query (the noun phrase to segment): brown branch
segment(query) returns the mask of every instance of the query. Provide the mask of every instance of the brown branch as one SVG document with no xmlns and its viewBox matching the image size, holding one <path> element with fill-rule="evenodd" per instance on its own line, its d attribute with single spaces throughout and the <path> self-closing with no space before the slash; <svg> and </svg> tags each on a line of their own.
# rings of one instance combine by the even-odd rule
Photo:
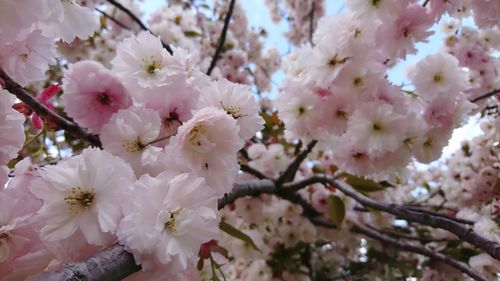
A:
<svg viewBox="0 0 500 281">
<path fill-rule="evenodd" d="M 480 100 L 485 99 L 500 93 L 500 87 L 499 89 L 495 89 L 487 93 L 470 100 L 470 102 L 472 102 L 474 103 Z"/>
<path fill-rule="evenodd" d="M 133 21 L 137 23 L 142 30 L 147 31 L 153 34 L 149 29 L 134 13 L 124 6 L 118 2 L 114 0 L 107 0 L 107 1 L 118 9 L 127 14 Z M 162 41 L 161 42 L 163 47 L 168 51 L 170 55 L 173 55 L 173 51 L 171 47 L 166 43 Z"/>
<path fill-rule="evenodd" d="M 421 5 L 424 7 L 428 6 L 426 5 L 431 1 L 429 0 L 425 0 L 423 4 Z"/>
<path fill-rule="evenodd" d="M 259 179 L 269 179 L 269 177 L 268 177 L 259 171 L 250 166 L 246 164 L 240 164 L 240 170 L 246 173 L 254 176 Z"/>
<path fill-rule="evenodd" d="M 122 28 L 128 30 L 130 30 L 130 28 L 123 23 L 118 20 L 112 16 L 108 14 L 104 11 L 101 10 L 97 8 L 95 8 L 96 11 L 100 13 L 106 18 L 112 21 Z"/>
<path fill-rule="evenodd" d="M 313 0 L 311 5 L 311 9 L 309 17 L 310 17 L 309 28 L 309 41 L 311 44 L 312 46 L 313 42 L 314 24 L 314 16 L 315 4 L 315 0 Z"/>
<path fill-rule="evenodd" d="M 457 218 L 451 217 L 441 213 L 428 210 L 422 208 L 417 206 L 405 205 L 408 209 L 423 213 L 426 213 L 435 216 L 437 216 L 449 219 L 464 224 L 472 225 L 475 223 L 473 221 Z"/>
<path fill-rule="evenodd" d="M 282 184 L 285 183 L 293 181 L 298 170 L 301 164 L 314 147 L 318 141 L 314 140 L 312 140 L 302 152 L 298 154 L 296 158 L 293 161 L 281 175 L 276 181 L 276 186 L 281 187 Z"/>
<path fill-rule="evenodd" d="M 228 11 L 225 18 L 223 28 L 221 34 L 221 35 L 218 41 L 218 45 L 206 74 L 210 76 L 212 72 L 215 67 L 217 62 L 224 47 L 224 45 L 226 38 L 229 25 L 234 8 L 236 0 L 231 0 Z"/>
<path fill-rule="evenodd" d="M 67 281 L 76 280 L 99 281 L 105 280 L 110 281 L 117 281 L 121 280 L 135 272 L 139 271 L 141 267 L 135 263 L 133 255 L 126 251 L 124 245 L 116 244 L 90 257 L 84 261 L 68 264 L 62 267 L 58 270 L 54 272 L 47 272 L 29 280 L 38 281 Z"/>
<path fill-rule="evenodd" d="M 395 238 L 399 238 L 408 240 L 419 241 L 423 243 L 438 242 L 459 242 L 461 241 L 457 239 L 441 238 L 437 238 L 426 236 L 414 236 L 410 234 L 395 231 L 381 230 L 380 230 L 373 228 L 381 233 L 382 233 Z M 370 226 L 369 226 L 367 227 L 374 228 Z"/>
<path fill-rule="evenodd" d="M 230 193 L 226 193 L 223 197 L 218 200 L 218 209 L 221 209 L 228 205 L 232 203 L 237 199 L 242 197 L 249 196 L 255 197 L 260 195 L 264 193 L 269 194 L 273 194 L 276 190 L 275 186 L 273 182 L 269 180 L 252 180 L 254 181 L 249 181 L 237 183 L 234 184 L 233 188 Z"/>
<path fill-rule="evenodd" d="M 76 138 L 83 140 L 97 147 L 103 147 L 98 137 L 88 132 L 84 129 L 76 124 L 64 118 L 41 103 L 33 97 L 20 85 L 13 80 L 4 70 L 0 68 L 0 78 L 4 81 L 5 89 L 16 96 L 20 100 L 23 102 L 32 110 L 45 120 L 64 130 Z"/>
<path fill-rule="evenodd" d="M 454 234 L 461 239 L 481 249 L 497 260 L 500 260 L 500 244 L 484 238 L 475 232 L 471 227 L 445 217 L 440 216 L 436 216 L 432 214 L 409 209 L 405 205 L 388 204 L 376 201 L 360 193 L 345 183 L 340 184 L 340 183 L 332 179 L 321 177 L 314 177 L 319 182 L 330 184 L 341 191 L 347 196 L 352 198 L 361 204 L 366 207 L 385 212 L 412 222 L 416 222 L 425 225 L 446 230 Z"/>
<path fill-rule="evenodd" d="M 378 232 L 375 228 L 371 227 L 370 228 L 359 225 L 355 225 L 350 229 L 354 232 L 360 233 L 365 235 L 376 240 L 389 244 L 406 251 L 412 252 L 426 256 L 430 258 L 447 264 L 457 269 L 466 274 L 475 280 L 482 281 L 488 281 L 488 279 L 483 276 L 478 272 L 465 263 L 458 261 L 440 253 L 432 251 L 424 247 L 415 245 L 407 244 L 385 235 Z"/>
<path fill-rule="evenodd" d="M 464 241 L 476 246 L 497 259 L 500 254 L 500 248 L 498 244 L 483 238 L 476 233 L 470 228 L 460 223 L 445 217 L 436 216 L 431 214 L 408 209 L 407 206 L 382 203 L 372 199 L 356 191 L 346 184 L 341 184 L 333 179 L 315 176 L 301 182 L 284 185 L 280 188 L 272 180 L 256 180 L 238 183 L 234 185 L 233 189 L 229 194 L 225 194 L 218 202 L 218 208 L 221 209 L 232 203 L 239 198 L 246 196 L 258 196 L 261 194 L 272 194 L 299 205 L 302 207 L 303 211 L 302 215 L 311 221 L 313 224 L 334 229 L 335 225 L 326 219 L 298 193 L 294 192 L 300 186 L 304 187 L 313 183 L 319 183 L 332 185 L 365 207 L 389 213 L 406 220 L 446 230 L 454 234 Z M 445 262 L 450 262 L 457 266 L 462 270 L 477 280 L 487 280 L 479 275 L 475 275 L 475 272 L 469 270 L 468 266 L 453 260 L 441 254 L 433 252 L 422 247 L 409 245 L 403 243 L 393 238 L 384 236 L 384 239 L 395 245 L 406 245 L 404 249 L 425 255 Z M 114 263 L 112 268 L 108 270 L 110 273 L 123 270 L 130 274 L 140 269 L 134 264 L 133 259 L 121 259 Z M 36 281 L 52 280 L 56 281 L 69 279 L 50 278 L 50 273 L 49 278 Z M 101 260 L 102 251 L 94 256 L 97 260 Z M 111 248 L 113 249 L 118 247 L 123 252 L 125 251 L 122 246 L 116 245 Z M 115 280 L 113 279 L 107 279 L 105 274 L 101 280 Z M 121 253 L 125 256 L 131 257 L 131 254 Z M 86 264 L 87 260 L 81 263 Z M 127 271 L 131 268 L 135 269 Z M 83 275 L 80 278 L 87 276 Z"/>
</svg>

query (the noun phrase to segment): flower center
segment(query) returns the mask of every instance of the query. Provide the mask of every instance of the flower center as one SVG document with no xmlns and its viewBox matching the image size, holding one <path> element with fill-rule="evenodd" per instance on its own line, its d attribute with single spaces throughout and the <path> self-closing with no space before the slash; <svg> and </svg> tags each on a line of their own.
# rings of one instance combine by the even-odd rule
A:
<svg viewBox="0 0 500 281">
<path fill-rule="evenodd" d="M 181 213 L 182 209 L 177 209 L 173 211 L 166 211 L 170 214 L 164 224 L 164 230 L 170 231 L 174 231 L 176 226 L 176 217 Z"/>
<path fill-rule="evenodd" d="M 378 131 L 382 130 L 382 128 L 381 124 L 376 122 L 377 123 L 373 123 L 372 127 L 374 131 Z"/>
<path fill-rule="evenodd" d="M 441 82 L 444 78 L 442 73 L 440 72 L 436 74 L 435 74 L 433 78 L 433 81 L 437 83 Z"/>
<path fill-rule="evenodd" d="M 304 106 L 300 106 L 298 109 L 298 116 L 302 116 L 306 111 L 305 107 Z"/>
<path fill-rule="evenodd" d="M 78 214 L 84 211 L 93 205 L 95 198 L 95 193 L 90 191 L 84 191 L 79 187 L 74 187 L 71 192 L 69 196 L 65 197 L 64 199 L 68 206 L 70 214 Z"/>
<path fill-rule="evenodd" d="M 356 160 L 358 160 L 364 157 L 365 155 L 364 153 L 358 152 L 354 152 L 352 155 L 352 157 Z"/>
<path fill-rule="evenodd" d="M 134 153 L 141 152 L 145 149 L 145 145 L 141 143 L 142 142 L 138 139 L 134 140 L 127 140 L 123 141 L 122 145 L 127 152 Z"/>
<path fill-rule="evenodd" d="M 233 106 L 225 107 L 221 100 L 221 105 L 226 112 L 226 113 L 231 115 L 234 119 L 238 119 L 245 116 L 245 115 L 240 112 L 240 108 L 235 106 Z"/>
<path fill-rule="evenodd" d="M 338 119 L 342 119 L 343 120 L 347 119 L 347 113 L 345 111 L 341 110 L 337 110 L 335 114 Z"/>
<path fill-rule="evenodd" d="M 362 77 L 356 77 L 355 79 L 354 77 L 353 84 L 354 86 L 359 87 L 357 86 L 361 86 L 363 85 L 363 81 Z"/>
<path fill-rule="evenodd" d="M 111 100 L 107 93 L 103 92 L 97 95 L 97 98 L 96 98 L 98 102 L 104 105 L 109 105 L 111 102 Z"/>
<path fill-rule="evenodd" d="M 144 68 L 144 70 L 148 73 L 152 75 L 153 74 L 157 71 L 156 70 L 161 68 L 161 63 L 157 61 L 152 58 L 150 63 L 145 65 Z"/>
<path fill-rule="evenodd" d="M 187 140 L 191 145 L 193 149 L 201 153 L 207 153 L 213 149 L 216 145 L 211 141 L 209 137 L 206 133 L 206 129 L 204 128 L 203 124 L 197 124 L 197 125 L 193 127 L 190 131 L 187 136 Z"/>
<path fill-rule="evenodd" d="M 328 66 L 332 68 L 337 66 L 337 65 L 346 63 L 349 58 L 350 57 L 347 57 L 339 59 L 337 54 L 333 58 L 328 61 Z"/>
<path fill-rule="evenodd" d="M 10 236 L 6 233 L 0 232 L 0 240 L 4 240 L 3 239 L 7 240 L 9 237 Z"/>
</svg>

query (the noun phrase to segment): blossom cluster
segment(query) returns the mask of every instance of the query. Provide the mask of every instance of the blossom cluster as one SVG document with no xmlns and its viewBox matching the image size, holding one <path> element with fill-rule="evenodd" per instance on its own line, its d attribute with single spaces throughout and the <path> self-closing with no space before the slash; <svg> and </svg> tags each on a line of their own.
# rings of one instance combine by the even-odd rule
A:
<svg viewBox="0 0 500 281">
<path fill-rule="evenodd" d="M 215 1 L 211 7 L 195 3 L 188 4 L 184 1 L 169 1 L 169 3 L 156 10 L 146 18 L 152 33 L 160 37 L 163 42 L 167 42 L 187 50 L 193 55 L 192 63 L 205 70 L 209 68 L 223 28 L 223 19 L 229 8 L 229 1 Z M 235 5 L 229 28 L 220 58 L 211 75 L 215 79 L 225 78 L 230 81 L 243 84 L 254 85 L 259 92 L 266 92 L 271 90 L 271 76 L 280 67 L 280 55 L 275 47 L 264 48 L 262 34 L 256 30 L 250 29 L 245 12 L 238 1 Z M 131 20 L 129 16 L 122 11 L 112 6 L 106 6 L 105 13 L 114 16 L 115 21 L 110 21 L 107 26 L 109 30 L 95 35 L 91 42 L 83 40 L 76 40 L 67 44 L 59 44 L 59 49 L 69 61 L 74 62 L 84 59 L 96 60 L 109 67 L 113 58 L 117 45 L 124 39 L 140 30 L 139 25 Z M 118 1 L 125 7 L 138 17 L 145 17 L 135 1 Z M 211 15 L 213 13 L 219 15 L 220 20 L 214 20 Z"/>
<path fill-rule="evenodd" d="M 195 55 L 185 49 L 173 47 L 173 56 L 163 47 L 160 39 L 147 31 L 123 39 L 116 47 L 116 53 L 108 68 L 97 61 L 83 60 L 70 64 L 63 72 L 61 103 L 67 116 L 93 134 L 99 135 L 104 149 L 86 148 L 80 154 L 38 169 L 26 159 L 16 165 L 14 172 L 15 180 L 11 180 L 1 192 L 0 249 L 1 256 L 0 277 L 15 280 L 47 270 L 54 270 L 63 264 L 83 258 L 118 241 L 134 254 L 137 263 L 142 264 L 143 272 L 131 276 L 129 280 L 160 279 L 192 269 L 201 245 L 219 236 L 217 198 L 230 191 L 238 171 L 237 153 L 246 141 L 262 128 L 263 119 L 258 115 L 258 106 L 249 86 L 234 83 L 225 79 L 213 80 L 196 67 Z M 34 36 L 42 40 L 50 52 L 37 45 L 29 46 L 26 56 L 2 52 L 0 66 L 14 79 L 25 85 L 43 78 L 30 74 L 32 63 L 38 76 L 53 62 L 53 51 L 56 38 L 70 43 L 77 36 L 81 41 L 92 34 L 97 27 L 95 14 L 89 9 L 70 1 L 47 1 L 43 5 L 53 5 L 51 18 L 32 18 L 30 24 L 22 21 L 0 25 L 3 39 L 9 37 L 9 25 L 20 30 L 26 26 L 26 36 L 11 44 L 27 44 Z M 2 124 L 0 164 L 4 165 L 17 154 L 24 142 L 23 115 L 12 108 L 15 99 L 3 89 L 0 98 Z M 21 13 L 32 11 L 22 2 L 8 1 L 1 4 Z M 6 168 L 2 168 L 2 186 L 7 180 Z M 46 60 L 36 59 L 35 53 Z M 68 30 L 54 30 L 63 26 Z M 62 37 L 50 37 L 52 33 Z M 58 11 L 56 5 L 62 5 Z"/>
<path fill-rule="evenodd" d="M 299 139 L 316 139 L 334 151 L 334 163 L 346 172 L 377 179 L 404 178 L 405 168 L 413 157 L 424 164 L 439 159 L 442 148 L 447 144 L 452 132 L 475 107 L 467 98 L 469 93 L 494 88 L 498 83 L 497 68 L 491 54 L 498 47 L 493 44 L 479 45 L 484 60 L 477 59 L 475 63 L 465 63 L 463 56 L 455 57 L 456 51 L 449 54 L 446 49 L 426 57 L 414 65 L 409 72 L 412 88 L 394 85 L 389 80 L 386 73 L 389 68 L 417 51 L 415 45 L 419 42 L 426 42 L 433 33 L 430 29 L 446 10 L 438 11 L 435 5 L 425 8 L 415 1 L 347 1 L 350 10 L 336 16 L 322 18 L 313 36 L 313 42 L 294 50 L 288 57 L 284 67 L 287 77 L 282 86 L 282 90 L 275 103 L 280 117 L 285 123 L 287 140 Z M 478 69 L 490 69 L 483 72 L 484 78 L 476 79 L 473 85 L 470 78 L 478 73 Z M 498 34 L 498 29 L 491 29 L 490 34 Z M 453 46 L 459 49 L 461 44 L 457 43 Z M 478 40 L 471 43 L 478 45 Z"/>
<path fill-rule="evenodd" d="M 491 0 L 447 1 L 385 0 L 378 1 L 346 0 L 346 12 L 324 18 L 325 0 L 265 1 L 275 22 L 285 18 L 291 26 L 286 36 L 295 47 L 282 65 L 286 77 L 275 101 L 253 95 L 270 90 L 271 75 L 280 68 L 281 58 L 276 48 L 264 49 L 265 30 L 251 29 L 242 6 L 235 5 L 219 60 L 209 72 L 231 3 L 172 0 L 146 18 L 135 0 L 116 1 L 150 26 L 146 29 L 122 9 L 100 0 L 0 0 L 0 71 L 24 87 L 23 93 L 40 92 L 34 100 L 96 137 L 92 149 L 73 139 L 69 130 L 63 134 L 58 126 L 15 99 L 8 90 L 0 89 L 0 280 L 26 280 L 42 272 L 56 271 L 66 264 L 82 260 L 116 243 L 122 244 L 142 268 L 124 280 L 276 280 L 317 280 L 354 273 L 361 267 L 360 279 L 369 274 L 371 280 L 407 276 L 404 266 L 391 266 L 390 262 L 409 266 L 412 275 L 422 275 L 421 280 L 463 280 L 463 273 L 440 263 L 403 252 L 388 256 L 385 248 L 355 233 L 356 226 L 369 226 L 375 230 L 412 239 L 411 245 L 421 245 L 451 257 L 457 256 L 492 281 L 500 270 L 500 262 L 462 242 L 450 232 L 400 220 L 386 212 L 369 208 L 340 191 L 345 186 L 380 204 L 398 204 L 401 208 L 425 206 L 453 219 L 467 221 L 473 231 L 485 239 L 500 243 L 499 143 L 500 122 L 496 95 L 477 103 L 471 101 L 500 87 L 498 52 L 500 48 L 500 2 Z M 466 142 L 441 168 L 419 173 L 407 165 L 414 159 L 426 164 L 439 158 L 453 131 L 472 113 L 482 113 L 482 135 Z M 430 41 L 435 25 L 444 19 L 445 47 L 415 63 L 407 72 L 412 85 L 394 85 L 387 73 L 394 66 L 417 53 L 417 43 Z M 337 180 L 339 184 L 305 184 L 299 191 L 289 187 L 298 181 L 325 176 Z M 288 173 L 311 140 L 319 141 L 289 180 Z M 239 197 L 239 181 L 243 182 L 245 192 L 254 183 L 268 185 L 262 193 Z M 371 191 L 347 182 L 352 178 L 376 187 Z M 467 25 L 466 17 L 472 15 L 478 29 Z M 49 157 L 49 150 L 57 150 L 59 159 Z M 379 257 L 390 261 L 380 267 Z M 41 162 L 36 153 L 48 155 Z M 38 152 L 28 150 L 35 145 Z"/>
</svg>

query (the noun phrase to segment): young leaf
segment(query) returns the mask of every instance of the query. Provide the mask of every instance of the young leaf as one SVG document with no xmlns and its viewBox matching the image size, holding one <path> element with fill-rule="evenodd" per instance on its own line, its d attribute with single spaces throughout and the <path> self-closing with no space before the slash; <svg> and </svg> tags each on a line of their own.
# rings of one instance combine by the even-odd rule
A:
<svg viewBox="0 0 500 281">
<path fill-rule="evenodd" d="M 345 181 L 355 189 L 361 192 L 374 192 L 382 190 L 392 185 L 385 183 L 378 183 L 372 180 L 352 175 L 346 175 L 345 177 Z"/>
<path fill-rule="evenodd" d="M 337 226 L 339 228 L 345 216 L 345 207 L 344 203 L 340 197 L 333 195 L 332 195 L 327 198 L 328 213 L 333 221 Z"/>
<path fill-rule="evenodd" d="M 226 233 L 252 246 L 255 250 L 260 251 L 251 238 L 243 232 L 231 225 L 223 221 L 219 224 L 219 226 L 220 230 L 224 231 Z"/>
</svg>

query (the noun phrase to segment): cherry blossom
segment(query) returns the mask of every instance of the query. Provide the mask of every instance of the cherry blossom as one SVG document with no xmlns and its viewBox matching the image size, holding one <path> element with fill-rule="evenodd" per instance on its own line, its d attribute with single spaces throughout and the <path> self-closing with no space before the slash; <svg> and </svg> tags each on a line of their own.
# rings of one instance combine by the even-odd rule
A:
<svg viewBox="0 0 500 281">
<path fill-rule="evenodd" d="M 71 65 L 63 80 L 63 90 L 62 101 L 69 116 L 90 130 L 95 133 L 99 133 L 103 125 L 108 122 L 113 113 L 130 106 L 132 101 L 127 90 L 124 87 L 122 83 L 115 75 L 98 63 L 91 61 L 83 61 Z"/>
<path fill-rule="evenodd" d="M 40 233 L 41 239 L 45 242 L 54 242 L 67 239 L 73 240 L 83 238 L 87 243 L 95 245 L 109 245 L 113 240 L 111 234 L 115 232 L 122 217 L 121 205 L 132 189 L 132 183 L 135 178 L 129 165 L 121 159 L 106 152 L 94 149 L 86 149 L 82 154 L 62 162 L 55 166 L 45 167 L 40 174 L 40 178 L 35 180 L 31 185 L 31 191 L 39 198 L 43 200 L 44 204 L 38 213 L 45 224 Z"/>
</svg>

